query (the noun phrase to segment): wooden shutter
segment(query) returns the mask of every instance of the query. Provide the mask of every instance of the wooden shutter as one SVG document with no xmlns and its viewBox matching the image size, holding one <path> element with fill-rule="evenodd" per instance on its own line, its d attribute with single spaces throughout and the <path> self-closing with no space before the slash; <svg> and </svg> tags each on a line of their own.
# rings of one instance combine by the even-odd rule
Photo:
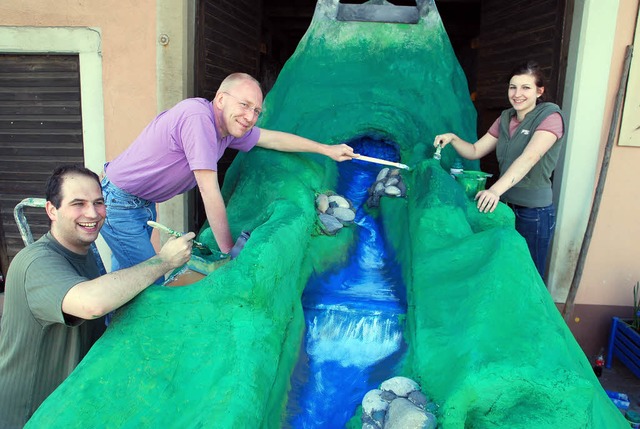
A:
<svg viewBox="0 0 640 429">
<path fill-rule="evenodd" d="M 13 207 L 23 199 L 30 197 L 44 197 L 46 180 L 56 166 L 70 163 L 84 165 L 80 99 L 79 59 L 77 55 L 28 55 L 0 54 L 0 261 L 3 275 L 6 276 L 7 264 L 24 245 L 13 217 Z M 42 209 L 28 208 L 24 212 L 36 240 L 49 229 L 49 220 Z"/>
</svg>

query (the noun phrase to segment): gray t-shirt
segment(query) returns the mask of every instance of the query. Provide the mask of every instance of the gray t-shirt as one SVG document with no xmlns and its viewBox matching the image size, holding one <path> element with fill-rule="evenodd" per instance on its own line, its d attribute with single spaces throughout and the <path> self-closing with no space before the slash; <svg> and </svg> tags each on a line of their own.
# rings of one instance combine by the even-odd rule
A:
<svg viewBox="0 0 640 429">
<path fill-rule="evenodd" d="M 100 273 L 93 254 L 81 255 L 71 252 L 56 241 L 48 232 L 41 239 L 22 250 L 13 260 L 7 274 L 4 305 L 0 328 L 0 428 L 6 429 L 21 428 L 44 400 L 70 374 L 104 330 L 103 318 L 85 322 L 62 312 L 62 302 L 65 295 L 74 285 L 98 277 Z"/>
</svg>

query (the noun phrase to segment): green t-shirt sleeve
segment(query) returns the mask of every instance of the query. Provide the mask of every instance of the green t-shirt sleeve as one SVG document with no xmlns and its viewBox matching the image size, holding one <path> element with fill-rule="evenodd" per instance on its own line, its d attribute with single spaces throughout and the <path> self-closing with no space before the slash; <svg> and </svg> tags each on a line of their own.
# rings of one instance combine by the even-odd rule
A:
<svg viewBox="0 0 640 429">
<path fill-rule="evenodd" d="M 66 317 L 62 310 L 62 301 L 70 289 L 77 284 L 89 279 L 79 274 L 62 255 L 54 252 L 48 252 L 33 260 L 25 274 L 25 288 L 28 304 L 34 317 L 44 325 L 51 323 L 60 323 L 70 325 L 77 325 L 83 320 L 72 317 Z"/>
</svg>

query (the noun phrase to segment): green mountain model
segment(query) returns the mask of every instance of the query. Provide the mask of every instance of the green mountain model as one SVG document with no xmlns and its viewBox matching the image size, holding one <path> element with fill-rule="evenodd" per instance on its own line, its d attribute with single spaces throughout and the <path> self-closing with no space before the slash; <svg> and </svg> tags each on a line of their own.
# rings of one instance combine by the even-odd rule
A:
<svg viewBox="0 0 640 429">
<path fill-rule="evenodd" d="M 502 203 L 493 214 L 481 214 L 447 172 L 455 156 L 447 145 L 439 162 L 432 159 L 434 135 L 448 130 L 474 142 L 476 119 L 465 79 L 433 2 L 420 0 L 417 7 L 401 10 L 417 14 L 417 24 L 371 20 L 402 21 L 406 15 L 386 2 L 346 6 L 337 1 L 320 0 L 311 25 L 265 100 L 265 114 L 259 125 L 329 143 L 339 143 L 363 136 L 377 136 L 396 143 L 402 162 L 413 168 L 402 174 L 407 185 L 407 198 L 383 198 L 378 212 L 401 265 L 408 298 L 406 342 L 410 346 L 400 374 L 415 379 L 440 406 L 437 418 L 442 429 L 483 428 L 620 428 L 629 426 L 599 384 L 589 363 L 566 326 L 531 261 L 526 245 L 513 226 L 513 213 Z M 314 205 L 316 194 L 336 188 L 337 165 L 320 155 L 278 153 L 258 148 L 237 157 L 225 178 L 224 192 L 234 236 L 247 229 L 253 232 L 240 256 L 193 285 L 174 288 L 152 286 L 119 312 L 105 334 L 67 380 L 43 404 L 26 427 L 33 428 L 282 428 L 290 379 L 305 331 L 300 297 L 310 276 L 342 262 L 354 238 L 353 228 L 345 227 L 334 236 L 322 235 Z M 202 230 L 199 239 L 215 247 L 210 229 Z"/>
</svg>

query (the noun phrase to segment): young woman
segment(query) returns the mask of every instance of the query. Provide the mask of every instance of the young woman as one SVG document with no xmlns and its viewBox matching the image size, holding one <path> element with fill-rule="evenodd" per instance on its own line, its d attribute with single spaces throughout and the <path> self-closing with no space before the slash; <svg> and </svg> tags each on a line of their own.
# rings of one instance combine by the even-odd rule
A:
<svg viewBox="0 0 640 429">
<path fill-rule="evenodd" d="M 499 165 L 500 177 L 491 188 L 478 192 L 475 198 L 480 212 L 492 212 L 501 200 L 514 210 L 516 218 L 516 229 L 526 240 L 533 260 L 541 276 L 544 276 L 549 245 L 555 228 L 555 210 L 550 179 L 557 162 L 561 147 L 565 139 L 565 125 L 562 113 L 556 104 L 540 101 L 544 92 L 543 73 L 535 62 L 530 61 L 515 68 L 509 77 L 508 98 L 512 107 L 502 112 L 485 135 L 472 145 L 451 132 L 435 136 L 434 146 L 452 144 L 460 156 L 470 160 L 479 159 L 495 149 Z"/>
</svg>

